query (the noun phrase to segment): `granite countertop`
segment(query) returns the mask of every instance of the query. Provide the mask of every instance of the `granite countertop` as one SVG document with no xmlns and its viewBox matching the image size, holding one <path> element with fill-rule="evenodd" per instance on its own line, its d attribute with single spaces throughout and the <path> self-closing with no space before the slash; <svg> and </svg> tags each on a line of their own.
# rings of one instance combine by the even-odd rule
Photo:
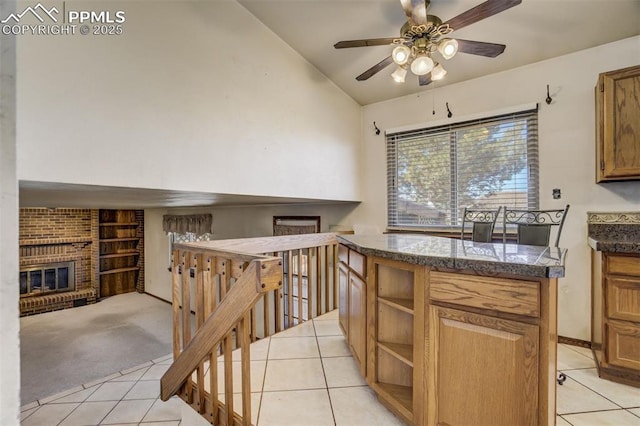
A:
<svg viewBox="0 0 640 426">
<path fill-rule="evenodd" d="M 588 212 L 588 243 L 591 248 L 598 251 L 616 253 L 625 253 L 640 254 L 640 212 Z"/>
<path fill-rule="evenodd" d="M 631 253 L 640 254 L 640 238 L 634 235 L 628 236 L 618 236 L 614 238 L 604 235 L 606 236 L 588 236 L 588 243 L 591 248 L 597 251 L 616 253 Z"/>
<path fill-rule="evenodd" d="M 480 274 L 492 274 L 501 273 L 534 277 L 542 277 L 559 278 L 564 276 L 567 249 L 498 243 L 478 243 L 449 238 L 430 236 L 398 234 L 376 235 L 337 235 L 338 241 L 366 256 L 371 255 L 409 263 L 443 268 L 472 270 Z"/>
</svg>

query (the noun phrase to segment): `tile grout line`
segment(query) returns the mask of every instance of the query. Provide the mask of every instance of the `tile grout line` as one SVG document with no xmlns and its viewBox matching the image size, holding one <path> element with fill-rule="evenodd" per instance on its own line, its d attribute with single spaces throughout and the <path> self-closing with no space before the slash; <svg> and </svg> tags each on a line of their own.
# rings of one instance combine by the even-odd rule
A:
<svg viewBox="0 0 640 426">
<path fill-rule="evenodd" d="M 331 397 L 329 390 L 326 373 L 322 355 L 319 345 L 317 332 L 315 326 L 315 321 L 312 319 L 313 326 L 316 344 L 318 349 L 319 357 L 322 370 L 325 383 L 325 388 L 327 395 L 329 403 L 333 421 L 334 425 L 337 425 Z"/>
<path fill-rule="evenodd" d="M 572 348 L 575 347 L 580 347 L 578 346 L 570 345 L 566 344 L 562 344 L 565 348 L 570 350 L 592 361 L 593 361 L 593 357 L 592 356 L 588 356 Z M 587 349 L 586 347 L 585 349 Z M 589 350 L 591 350 L 590 348 Z"/>
<path fill-rule="evenodd" d="M 265 357 L 265 367 L 263 375 L 262 386 L 260 390 L 259 406 L 258 411 L 256 415 L 256 426 L 260 425 L 259 424 L 260 418 L 260 413 L 262 409 L 262 401 L 264 392 L 264 388 L 266 380 L 267 370 L 269 362 L 269 355 L 272 336 L 268 336 L 269 340 Z"/>
<path fill-rule="evenodd" d="M 627 408 L 607 397 L 594 389 L 582 383 L 576 379 L 568 375 L 567 376 L 577 383 L 593 392 L 610 402 L 617 406 L 621 409 L 627 409 Z M 609 410 L 598 410 L 601 411 L 611 411 Z"/>
</svg>

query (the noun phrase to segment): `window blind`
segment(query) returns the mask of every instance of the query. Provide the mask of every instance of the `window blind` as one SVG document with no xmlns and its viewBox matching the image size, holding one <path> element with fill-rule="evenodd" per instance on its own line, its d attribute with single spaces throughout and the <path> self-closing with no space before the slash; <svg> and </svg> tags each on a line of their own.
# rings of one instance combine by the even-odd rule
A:
<svg viewBox="0 0 640 426">
<path fill-rule="evenodd" d="M 539 175 L 537 108 L 529 110 L 435 127 L 387 134 L 388 227 L 392 228 L 441 226 L 445 227 L 460 226 L 463 208 L 495 208 L 506 205 L 512 208 L 538 209 Z"/>
</svg>

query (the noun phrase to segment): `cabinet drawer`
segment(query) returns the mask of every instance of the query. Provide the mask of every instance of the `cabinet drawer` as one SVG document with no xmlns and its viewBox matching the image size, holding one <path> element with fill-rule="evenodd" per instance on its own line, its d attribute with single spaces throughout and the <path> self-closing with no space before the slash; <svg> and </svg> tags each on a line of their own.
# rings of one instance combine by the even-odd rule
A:
<svg viewBox="0 0 640 426">
<path fill-rule="evenodd" d="M 606 256 L 607 260 L 607 273 L 610 274 L 638 276 L 640 277 L 640 257 L 634 256 L 608 255 Z"/>
<path fill-rule="evenodd" d="M 606 282 L 607 288 L 607 317 L 622 320 L 634 321 L 640 323 L 640 279 L 607 278 Z"/>
<path fill-rule="evenodd" d="M 362 277 L 365 277 L 366 265 L 366 257 L 358 253 L 353 250 L 349 250 L 349 265 L 351 269 L 357 273 Z"/>
<path fill-rule="evenodd" d="M 433 301 L 439 301 L 458 305 L 491 310 L 534 317 L 540 317 L 540 305 L 539 286 L 538 282 L 501 278 L 496 278 L 438 272 L 431 272 L 430 277 L 429 297 Z"/>
<path fill-rule="evenodd" d="M 344 262 L 342 263 L 348 264 L 348 255 L 349 249 L 345 246 L 341 244 L 340 244 L 338 248 L 338 255 L 339 261 Z"/>
<path fill-rule="evenodd" d="M 609 321 L 606 325 L 608 342 L 607 347 L 608 353 L 606 354 L 608 363 L 616 366 L 628 368 L 636 370 L 640 370 L 640 327 L 631 323 L 615 321 Z"/>
</svg>

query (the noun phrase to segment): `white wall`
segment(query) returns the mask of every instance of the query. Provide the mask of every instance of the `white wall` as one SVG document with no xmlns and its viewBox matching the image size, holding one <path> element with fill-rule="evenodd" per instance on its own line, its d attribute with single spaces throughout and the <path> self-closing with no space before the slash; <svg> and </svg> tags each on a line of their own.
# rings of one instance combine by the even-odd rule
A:
<svg viewBox="0 0 640 426">
<path fill-rule="evenodd" d="M 281 196 L 335 200 L 358 200 L 358 151 L 360 144 L 360 106 L 337 87 L 235 1 L 209 1 L 145 2 L 88 2 L 92 10 L 125 11 L 126 19 L 123 35 L 20 36 L 18 51 L 18 163 L 19 179 L 28 180 L 240 194 Z"/>
<path fill-rule="evenodd" d="M 321 216 L 321 232 L 328 232 L 333 225 L 341 225 L 356 206 L 353 202 L 340 204 L 284 205 L 271 205 L 236 207 L 223 207 L 188 209 L 151 209 L 145 210 L 145 291 L 167 301 L 171 301 L 171 276 L 167 269 L 169 265 L 169 245 L 167 234 L 162 231 L 162 215 L 167 214 L 184 214 L 211 213 L 213 217 L 213 239 L 221 239 L 268 236 L 273 234 L 273 216 Z"/>
<path fill-rule="evenodd" d="M 15 37 L 0 36 L 0 325 L 0 387 L 0 424 L 10 426 L 18 425 L 20 400 L 19 394 L 20 382 L 20 367 L 18 293 L 16 282 L 18 275 L 18 201 L 17 197 L 15 120 L 16 108 L 16 71 L 16 54 Z M 0 17 L 15 11 L 15 1 L 0 1 Z"/>
<path fill-rule="evenodd" d="M 640 36 L 624 40 L 497 74 L 440 88 L 436 87 L 418 94 L 366 106 L 363 110 L 364 165 L 363 170 L 363 202 L 354 214 L 354 220 L 380 227 L 386 226 L 386 174 L 385 140 L 383 135 L 376 136 L 371 123 L 375 121 L 382 130 L 446 119 L 446 101 L 454 114 L 451 120 L 468 115 L 480 114 L 529 103 L 539 102 L 540 201 L 543 208 L 563 207 L 568 202 L 571 206 L 560 245 L 569 249 L 565 279 L 559 280 L 559 335 L 590 340 L 590 260 L 587 242 L 586 211 L 640 210 L 640 182 L 628 182 L 595 184 L 595 126 L 594 89 L 599 73 L 640 64 Z M 562 200 L 552 200 L 552 188 L 562 189 Z M 553 100 L 550 106 L 544 102 L 548 83 Z M 434 97 L 437 115 L 431 114 Z M 413 80 L 405 84 L 416 84 Z"/>
</svg>

